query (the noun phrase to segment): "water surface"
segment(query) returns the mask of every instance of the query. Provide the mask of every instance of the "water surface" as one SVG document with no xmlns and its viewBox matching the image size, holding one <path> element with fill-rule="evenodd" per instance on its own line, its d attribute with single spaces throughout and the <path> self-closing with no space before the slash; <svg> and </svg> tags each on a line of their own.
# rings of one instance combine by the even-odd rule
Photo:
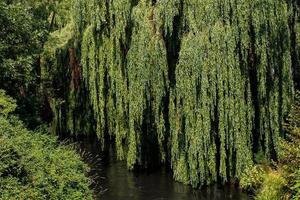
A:
<svg viewBox="0 0 300 200">
<path fill-rule="evenodd" d="M 104 155 L 100 150 L 98 144 L 95 139 L 85 139 L 77 143 L 80 151 L 85 152 L 86 161 L 91 165 L 91 175 L 94 181 L 93 185 L 96 195 L 96 199 L 105 200 L 249 200 L 249 197 L 238 189 L 231 186 L 218 187 L 217 185 L 212 186 L 201 189 L 194 189 L 191 187 L 177 182 L 172 179 L 172 174 L 164 169 L 162 169 L 149 173 L 144 172 L 134 173 L 127 170 L 125 162 L 117 161 L 112 150 Z"/>
</svg>

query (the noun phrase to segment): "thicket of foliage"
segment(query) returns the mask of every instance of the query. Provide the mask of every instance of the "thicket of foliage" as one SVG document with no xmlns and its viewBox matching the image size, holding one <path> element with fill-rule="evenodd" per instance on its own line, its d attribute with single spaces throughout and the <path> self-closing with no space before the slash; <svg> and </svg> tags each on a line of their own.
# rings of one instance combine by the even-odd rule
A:
<svg viewBox="0 0 300 200">
<path fill-rule="evenodd" d="M 1 87 L 7 89 L 16 96 L 18 96 L 14 93 L 20 92 L 24 92 L 25 88 L 34 83 L 36 72 L 33 66 L 41 50 L 43 33 L 42 27 L 38 26 L 40 25 L 39 20 L 35 20 L 35 16 L 23 5 L 19 3 L 9 4 L 5 3 L 5 1 L 1 0 L 0 5 L 1 12 L 0 15 L 1 28 L 0 34 L 1 38 L 0 49 L 0 66 L 1 74 L 0 72 Z M 20 88 L 20 91 L 17 89 Z"/>
<path fill-rule="evenodd" d="M 246 167 L 252 166 L 256 153 L 267 160 L 278 159 L 279 138 L 283 135 L 283 119 L 287 115 L 299 77 L 299 12 L 297 2 L 292 1 L 256 0 L 237 1 L 193 0 L 154 1 L 114 0 L 108 2 L 100 1 L 74 0 L 69 24 L 59 31 L 64 45 L 52 49 L 53 54 L 45 52 L 43 65 L 46 69 L 67 72 L 67 79 L 55 78 L 56 82 L 65 84 L 62 94 L 52 96 L 55 120 L 52 124 L 56 132 L 63 132 L 88 134 L 93 128 L 104 147 L 111 140 L 115 142 L 119 159 L 125 159 L 130 170 L 139 167 L 150 168 L 165 163 L 170 164 L 173 170 L 175 179 L 195 187 L 217 181 L 224 182 L 239 178 Z M 54 65 L 46 60 L 53 60 Z M 48 46 L 54 44 L 49 41 Z"/>
<path fill-rule="evenodd" d="M 42 131 L 30 131 L 25 128 L 22 122 L 15 117 L 9 114 L 14 110 L 16 106 L 14 100 L 7 96 L 0 89 L 0 199 L 6 200 L 7 199 L 59 199 L 92 199 L 92 193 L 89 187 L 89 180 L 85 175 L 88 170 L 87 165 L 82 162 L 79 155 L 70 147 L 59 145 L 55 136 L 49 136 Z"/>
<path fill-rule="evenodd" d="M 38 57 L 42 50 L 42 44 L 46 38 L 47 32 L 44 21 L 36 16 L 29 8 L 31 8 L 20 3 L 13 3 L 10 1 L 1 0 L 0 3 L 0 60 L 0 88 L 5 90 L 12 96 L 17 99 L 20 106 L 17 109 L 20 114 L 22 114 L 28 123 L 35 123 L 37 121 L 39 100 L 37 97 L 37 87 L 39 79 L 38 76 Z M 31 112 L 31 116 L 27 114 Z"/>
<path fill-rule="evenodd" d="M 62 1 L 54 0 L 41 0 L 37 1 L 33 0 L 1 0 L 0 3 L 0 63 L 0 88 L 6 90 L 8 94 L 14 97 L 18 102 L 17 112 L 27 124 L 33 127 L 41 123 L 40 114 L 46 112 L 42 106 L 45 96 L 40 89 L 41 78 L 40 59 L 40 54 L 42 53 L 44 44 L 48 39 L 49 33 L 63 27 L 68 20 L 69 22 L 68 14 L 70 5 L 70 1 L 66 0 Z M 43 115 L 43 119 L 50 120 Z"/>
<path fill-rule="evenodd" d="M 279 144 L 278 159 L 278 163 L 273 163 L 273 167 L 269 167 L 266 163 L 262 163 L 252 168 L 248 168 L 244 173 L 241 180 L 240 184 L 242 188 L 246 190 L 256 194 L 255 199 L 263 200 L 266 199 L 300 199 L 300 128 L 300 93 L 296 92 L 295 101 L 288 116 L 287 121 L 284 126 L 285 131 L 286 135 L 286 139 L 281 139 Z"/>
</svg>

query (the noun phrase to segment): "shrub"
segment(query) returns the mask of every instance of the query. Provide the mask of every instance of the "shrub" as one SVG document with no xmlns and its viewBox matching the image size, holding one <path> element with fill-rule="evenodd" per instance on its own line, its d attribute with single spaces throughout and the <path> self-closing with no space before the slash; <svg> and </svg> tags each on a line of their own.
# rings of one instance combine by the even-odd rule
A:
<svg viewBox="0 0 300 200">
<path fill-rule="evenodd" d="M 85 175 L 88 171 L 88 166 L 82 162 L 80 156 L 69 146 L 63 146 L 58 144 L 56 137 L 43 134 L 42 131 L 30 131 L 24 127 L 23 123 L 14 116 L 8 116 L 9 112 L 13 111 L 14 105 L 13 101 L 0 91 L 0 105 L 2 109 L 0 113 L 0 199 L 5 200 L 16 200 L 33 199 L 37 200 L 41 199 L 60 200 L 92 199 L 92 193 L 89 187 L 89 180 Z M 9 98 L 9 102 L 4 100 Z"/>
<path fill-rule="evenodd" d="M 282 174 L 275 171 L 271 171 L 271 172 L 265 174 L 264 179 L 262 186 L 262 187 L 259 192 L 255 199 L 260 200 L 279 200 L 283 198 L 284 194 L 284 186 L 286 185 L 286 181 L 282 175 Z"/>
<path fill-rule="evenodd" d="M 10 113 L 14 111 L 16 107 L 16 103 L 15 100 L 5 94 L 5 91 L 0 89 L 0 115 L 2 115 L 6 116 Z"/>
</svg>

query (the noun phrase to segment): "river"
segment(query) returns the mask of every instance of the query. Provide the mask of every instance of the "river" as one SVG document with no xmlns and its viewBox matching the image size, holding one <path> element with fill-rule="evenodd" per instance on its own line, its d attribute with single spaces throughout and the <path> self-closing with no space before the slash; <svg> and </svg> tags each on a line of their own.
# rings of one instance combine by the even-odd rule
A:
<svg viewBox="0 0 300 200">
<path fill-rule="evenodd" d="M 223 186 L 221 187 L 216 185 L 203 188 L 204 189 L 194 189 L 191 187 L 178 182 L 174 181 L 171 173 L 164 169 L 161 169 L 150 173 L 144 172 L 135 173 L 127 170 L 125 162 L 117 161 L 112 149 L 108 152 L 102 154 L 96 139 L 82 139 L 75 142 L 78 149 L 81 153 L 85 161 L 90 165 L 91 169 L 90 175 L 92 178 L 93 182 L 92 186 L 95 192 L 96 199 L 105 200 L 250 200 L 249 196 L 232 186 Z"/>
</svg>

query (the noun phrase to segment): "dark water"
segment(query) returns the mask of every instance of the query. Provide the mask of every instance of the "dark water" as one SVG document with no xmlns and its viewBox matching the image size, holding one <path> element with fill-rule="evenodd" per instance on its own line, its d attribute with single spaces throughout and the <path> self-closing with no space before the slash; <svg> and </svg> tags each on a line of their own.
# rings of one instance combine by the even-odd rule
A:
<svg viewBox="0 0 300 200">
<path fill-rule="evenodd" d="M 126 169 L 126 163 L 122 162 L 116 160 L 113 152 L 110 150 L 109 154 L 100 153 L 99 144 L 94 140 L 86 139 L 80 142 L 76 142 L 79 149 L 84 156 L 86 161 L 91 165 L 91 175 L 94 181 L 93 187 L 96 192 L 96 199 L 107 200 L 246 200 L 250 199 L 248 196 L 232 186 L 218 187 L 217 185 L 197 190 L 173 180 L 171 173 L 167 172 L 163 169 L 150 173 L 142 172 L 144 173 L 135 173 L 131 172 Z"/>
</svg>

